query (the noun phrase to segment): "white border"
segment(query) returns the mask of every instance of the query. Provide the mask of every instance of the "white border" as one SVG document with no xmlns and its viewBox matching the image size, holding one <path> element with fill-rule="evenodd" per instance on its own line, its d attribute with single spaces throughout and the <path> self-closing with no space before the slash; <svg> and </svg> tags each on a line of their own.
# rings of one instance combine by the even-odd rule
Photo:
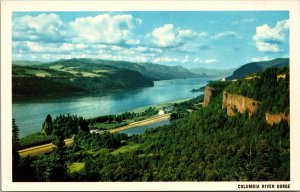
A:
<svg viewBox="0 0 300 192">
<path fill-rule="evenodd" d="M 208 191 L 215 190 L 229 190 L 252 191 L 251 189 L 238 189 L 238 184 L 273 184 L 290 183 L 291 189 L 268 189 L 273 191 L 296 190 L 300 190 L 300 147 L 299 130 L 300 120 L 298 111 L 300 108 L 299 96 L 300 96 L 299 80 L 300 74 L 300 59 L 299 54 L 300 41 L 299 37 L 300 31 L 300 0 L 287 0 L 283 1 L 277 0 L 229 0 L 185 1 L 161 1 L 157 0 L 151 1 L 130 1 L 126 0 L 118 1 L 25 1 L 10 1 L 1 1 L 1 170 L 2 190 L 7 191 L 13 191 L 17 190 L 26 191 L 31 191 L 35 190 L 42 191 L 56 190 L 81 191 L 87 190 L 91 191 L 100 190 L 108 191 L 112 190 L 117 191 L 142 191 L 146 190 L 157 191 L 167 190 L 178 191 L 204 190 Z M 11 136 L 12 103 L 11 96 L 11 63 L 12 59 L 11 34 L 11 13 L 14 11 L 219 11 L 223 11 L 278 10 L 285 10 L 290 12 L 290 60 L 291 82 L 290 87 L 291 101 L 291 130 L 290 134 L 291 138 L 291 162 L 291 182 L 153 182 L 149 183 L 131 182 L 120 182 L 114 183 L 110 182 L 70 183 L 24 183 L 15 183 L 11 182 L 12 175 Z M 262 188 L 256 190 L 262 191 L 267 189 L 260 189 Z"/>
</svg>

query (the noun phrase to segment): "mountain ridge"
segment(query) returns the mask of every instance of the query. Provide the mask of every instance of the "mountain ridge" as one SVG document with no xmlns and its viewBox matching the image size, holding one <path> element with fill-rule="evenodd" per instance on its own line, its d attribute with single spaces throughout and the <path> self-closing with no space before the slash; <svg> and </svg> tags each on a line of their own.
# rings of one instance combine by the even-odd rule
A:
<svg viewBox="0 0 300 192">
<path fill-rule="evenodd" d="M 158 64 L 146 63 L 136 63 L 127 61 L 123 61 L 105 60 L 101 59 L 79 58 L 74 58 L 70 59 L 62 59 L 54 61 L 38 64 L 34 66 L 40 68 L 50 67 L 56 65 L 66 65 L 69 67 L 74 67 L 74 65 L 81 66 L 82 69 L 87 65 L 92 68 L 102 67 L 103 68 L 125 69 L 130 70 L 134 70 L 140 72 L 144 76 L 152 81 L 159 80 L 177 79 L 182 78 L 204 77 L 208 77 L 207 75 L 194 73 L 187 69 L 181 66 L 170 66 Z M 17 61 L 13 61 L 14 64 L 19 62 Z M 24 66 L 25 61 L 22 61 Z M 39 61 L 33 61 L 37 63 Z M 29 61 L 30 64 L 33 63 Z"/>
<path fill-rule="evenodd" d="M 269 60 L 267 61 L 253 62 L 245 64 L 240 67 L 234 71 L 233 71 L 232 75 L 228 76 L 226 79 L 226 80 L 230 80 L 239 79 L 244 77 L 250 74 L 265 70 L 266 69 L 272 67 L 281 67 L 288 66 L 289 64 L 289 58 L 277 58 L 275 59 Z"/>
</svg>

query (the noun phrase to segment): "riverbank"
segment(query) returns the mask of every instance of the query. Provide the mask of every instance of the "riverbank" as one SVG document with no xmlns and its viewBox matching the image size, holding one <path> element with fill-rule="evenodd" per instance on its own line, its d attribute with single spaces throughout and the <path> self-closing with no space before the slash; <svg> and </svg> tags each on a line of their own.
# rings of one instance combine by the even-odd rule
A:
<svg viewBox="0 0 300 192">
<path fill-rule="evenodd" d="M 128 125 L 113 129 L 109 130 L 108 131 L 112 133 L 121 131 L 132 128 L 140 126 L 148 125 L 158 122 L 163 121 L 169 119 L 170 119 L 170 114 L 164 114 L 162 115 L 157 116 L 150 118 L 149 118 L 145 120 L 135 122 L 131 123 Z"/>
<path fill-rule="evenodd" d="M 140 126 L 148 125 L 165 120 L 170 119 L 170 114 L 163 114 L 163 115 L 152 117 L 145 120 L 134 122 L 133 122 L 128 125 L 113 129 L 109 130 L 107 130 L 111 133 L 113 133 L 129 129 Z M 27 149 L 19 150 L 19 153 L 21 157 L 25 157 L 31 155 L 29 156 L 34 156 L 50 152 L 56 147 L 51 143 L 47 143 L 49 144 L 45 144 L 28 148 Z M 69 138 L 64 140 L 66 144 L 66 146 L 73 144 L 73 138 Z"/>
</svg>

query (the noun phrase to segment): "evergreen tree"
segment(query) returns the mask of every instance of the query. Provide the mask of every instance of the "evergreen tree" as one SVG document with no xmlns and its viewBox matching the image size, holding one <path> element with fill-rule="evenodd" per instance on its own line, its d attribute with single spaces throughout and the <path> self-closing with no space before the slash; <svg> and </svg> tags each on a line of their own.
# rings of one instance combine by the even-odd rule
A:
<svg viewBox="0 0 300 192">
<path fill-rule="evenodd" d="M 46 178 L 47 181 L 65 181 L 67 176 L 67 167 L 65 162 L 66 158 L 66 146 L 64 140 L 65 138 L 62 129 L 58 127 L 55 127 L 55 131 L 54 133 L 56 137 L 56 138 L 53 143 L 54 144 L 56 145 L 56 148 L 52 155 L 50 166 L 48 167 L 47 172 L 48 172 Z"/>
<path fill-rule="evenodd" d="M 20 161 L 20 157 L 18 151 L 20 146 L 19 141 L 19 131 L 18 127 L 15 122 L 15 119 L 12 119 L 12 155 L 13 171 L 13 180 L 16 180 L 17 174 L 17 170 L 19 166 Z"/>
<path fill-rule="evenodd" d="M 89 128 L 88 123 L 85 119 L 81 118 L 80 117 L 79 123 L 81 131 L 85 132 L 89 132 Z"/>
<path fill-rule="evenodd" d="M 52 119 L 51 115 L 49 114 L 48 114 L 43 124 L 42 131 L 44 134 L 49 135 L 52 133 L 53 126 Z"/>
</svg>

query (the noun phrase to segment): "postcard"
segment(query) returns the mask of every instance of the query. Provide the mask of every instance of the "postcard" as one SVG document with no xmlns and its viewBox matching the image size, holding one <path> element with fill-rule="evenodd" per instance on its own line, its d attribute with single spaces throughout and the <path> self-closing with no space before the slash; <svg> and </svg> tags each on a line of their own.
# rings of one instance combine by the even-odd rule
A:
<svg viewBox="0 0 300 192">
<path fill-rule="evenodd" d="M 240 0 L 218 1 L 128 1 L 10 1 L 1 1 L 1 187 L 3 191 L 165 191 L 219 191 L 223 190 L 242 191 L 289 191 L 300 190 L 300 153 L 298 108 L 300 108 L 299 97 L 300 4 L 299 0 L 278 1 L 266 0 L 248 1 Z"/>
</svg>

